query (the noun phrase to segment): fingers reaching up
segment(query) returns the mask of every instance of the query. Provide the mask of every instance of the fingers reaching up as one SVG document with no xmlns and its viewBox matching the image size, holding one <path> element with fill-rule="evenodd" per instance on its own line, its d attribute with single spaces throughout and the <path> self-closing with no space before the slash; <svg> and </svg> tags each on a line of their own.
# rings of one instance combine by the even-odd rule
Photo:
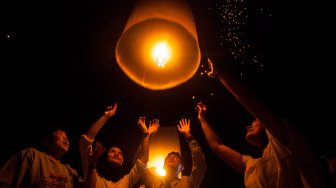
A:
<svg viewBox="0 0 336 188">
<path fill-rule="evenodd" d="M 205 117 L 206 110 L 207 110 L 206 106 L 203 102 L 199 102 L 195 108 L 198 113 L 198 119 L 201 120 Z"/>
<path fill-rule="evenodd" d="M 178 126 L 177 124 L 178 131 L 186 137 L 189 137 L 187 136 L 191 135 L 190 130 L 190 119 L 187 120 L 186 118 L 182 118 L 179 122 Z"/>
<path fill-rule="evenodd" d="M 157 133 L 160 126 L 159 121 L 158 119 L 153 119 L 155 120 L 150 121 L 149 127 L 147 129 L 150 136 L 153 136 Z"/>
<path fill-rule="evenodd" d="M 107 107 L 104 113 L 106 116 L 111 117 L 114 115 L 117 109 L 117 104 L 115 103 L 114 102 L 113 106 L 107 106 Z"/>
<path fill-rule="evenodd" d="M 160 125 L 158 119 L 155 119 L 151 120 L 148 127 L 147 126 L 145 122 L 145 117 L 139 117 L 138 122 L 138 124 L 140 128 L 141 129 L 143 134 L 147 134 L 148 132 L 149 136 L 152 136 L 156 134 Z"/>
<path fill-rule="evenodd" d="M 209 77 L 213 78 L 217 77 L 217 71 L 216 71 L 213 63 L 210 58 L 207 58 L 208 66 L 208 71 L 207 69 L 206 73 Z"/>
<path fill-rule="evenodd" d="M 146 127 L 145 121 L 145 117 L 139 117 L 138 122 L 139 127 L 141 130 L 143 134 L 147 134 L 148 132 L 147 125 Z"/>
</svg>

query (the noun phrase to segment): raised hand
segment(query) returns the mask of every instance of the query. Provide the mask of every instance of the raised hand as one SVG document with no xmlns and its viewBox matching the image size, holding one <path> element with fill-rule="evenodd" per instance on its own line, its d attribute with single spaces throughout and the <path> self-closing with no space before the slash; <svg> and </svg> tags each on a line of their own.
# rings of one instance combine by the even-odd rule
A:
<svg viewBox="0 0 336 188">
<path fill-rule="evenodd" d="M 146 127 L 145 121 L 145 117 L 139 117 L 138 122 L 139 127 L 141 130 L 143 134 L 147 134 L 148 132 L 147 125 Z"/>
<path fill-rule="evenodd" d="M 205 114 L 207 109 L 205 104 L 201 102 L 199 102 L 195 108 L 198 113 L 198 119 L 201 120 L 204 118 L 205 118 Z"/>
<path fill-rule="evenodd" d="M 107 107 L 104 113 L 106 116 L 110 118 L 111 117 L 114 115 L 117 109 L 117 104 L 115 103 L 114 102 L 113 106 L 107 106 Z"/>
<path fill-rule="evenodd" d="M 208 76 L 212 78 L 216 78 L 218 75 L 217 71 L 216 71 L 213 63 L 210 58 L 207 58 L 208 66 L 208 70 L 205 71 Z"/>
<path fill-rule="evenodd" d="M 191 136 L 190 129 L 190 119 L 186 120 L 188 119 L 183 118 L 179 121 L 179 125 L 177 125 L 178 131 L 182 134 L 187 138 L 187 137 Z"/>
<path fill-rule="evenodd" d="M 149 127 L 147 128 L 148 132 L 151 137 L 155 135 L 157 132 L 159 128 L 160 124 L 159 125 L 159 120 L 157 119 L 153 119 L 155 120 L 150 121 Z"/>
</svg>

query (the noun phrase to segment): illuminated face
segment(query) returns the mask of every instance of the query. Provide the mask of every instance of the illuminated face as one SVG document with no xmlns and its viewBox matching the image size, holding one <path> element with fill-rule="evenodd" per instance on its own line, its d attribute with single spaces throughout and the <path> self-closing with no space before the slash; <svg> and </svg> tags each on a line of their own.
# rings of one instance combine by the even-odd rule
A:
<svg viewBox="0 0 336 188">
<path fill-rule="evenodd" d="M 180 157 L 174 154 L 169 154 L 165 159 L 164 164 L 164 168 L 166 171 L 179 172 L 182 170 L 182 166 Z"/>
<path fill-rule="evenodd" d="M 108 152 L 107 159 L 108 163 L 112 165 L 113 166 L 121 166 L 123 163 L 123 155 L 121 150 L 117 147 L 112 147 Z"/>
<path fill-rule="evenodd" d="M 50 140 L 49 147 L 54 147 L 53 151 L 54 150 L 58 152 L 62 155 L 66 153 L 68 151 L 70 143 L 69 142 L 68 138 L 66 134 L 67 133 L 61 130 L 59 130 L 54 132 L 53 131 L 52 138 Z"/>
<path fill-rule="evenodd" d="M 255 119 L 250 126 L 247 126 L 246 139 L 251 145 L 255 145 L 265 138 L 266 134 L 266 131 L 264 127 L 262 126 L 260 121 L 256 119 Z"/>
</svg>

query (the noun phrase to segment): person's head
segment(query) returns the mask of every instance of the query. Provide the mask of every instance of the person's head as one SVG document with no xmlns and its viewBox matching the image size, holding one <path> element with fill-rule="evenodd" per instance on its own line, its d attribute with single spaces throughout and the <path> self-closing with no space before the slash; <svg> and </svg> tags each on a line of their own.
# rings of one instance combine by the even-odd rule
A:
<svg viewBox="0 0 336 188">
<path fill-rule="evenodd" d="M 256 146 L 261 149 L 265 147 L 268 143 L 268 138 L 266 133 L 266 129 L 262 126 L 261 122 L 257 119 L 255 119 L 250 126 L 247 126 L 247 130 L 245 138 L 251 145 Z"/>
<path fill-rule="evenodd" d="M 123 161 L 124 159 L 123 154 L 120 148 L 114 146 L 110 148 L 109 149 L 107 152 L 106 160 L 108 164 L 112 166 L 113 167 L 119 167 L 123 165 Z"/>
<path fill-rule="evenodd" d="M 109 180 L 112 181 L 117 181 L 124 176 L 125 172 L 124 171 L 123 165 L 124 157 L 122 152 L 120 148 L 115 146 L 111 146 L 113 147 L 108 147 L 100 157 L 98 160 L 97 168 L 99 172 L 104 178 Z"/>
<path fill-rule="evenodd" d="M 166 172 L 167 175 L 172 175 L 177 177 L 179 173 L 183 170 L 183 160 L 179 152 L 171 151 L 173 152 L 168 153 L 168 154 L 165 159 L 164 164 L 164 168 Z"/>
<path fill-rule="evenodd" d="M 44 134 L 43 135 L 43 145 L 46 152 L 50 154 L 57 159 L 60 159 L 60 157 L 67 153 L 70 145 L 66 132 L 62 128 L 54 126 L 55 127 L 50 127 L 46 129 Z"/>
</svg>

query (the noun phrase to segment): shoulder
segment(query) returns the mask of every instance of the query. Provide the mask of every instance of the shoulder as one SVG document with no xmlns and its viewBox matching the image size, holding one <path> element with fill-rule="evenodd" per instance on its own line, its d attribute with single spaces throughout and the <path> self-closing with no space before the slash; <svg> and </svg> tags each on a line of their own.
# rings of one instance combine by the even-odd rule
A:
<svg viewBox="0 0 336 188">
<path fill-rule="evenodd" d="M 249 155 L 242 155 L 242 161 L 245 165 L 250 161 L 255 159 L 251 156 Z"/>
<path fill-rule="evenodd" d="M 35 158 L 41 158 L 44 153 L 34 148 L 27 148 L 23 149 L 16 153 L 13 157 L 13 159 L 15 158 L 16 160 L 21 161 L 28 161 L 26 162 L 30 161 L 32 162 L 33 161 L 37 159 Z"/>
<path fill-rule="evenodd" d="M 18 154 L 22 156 L 34 156 L 43 154 L 44 153 L 40 151 L 35 148 L 33 148 L 29 147 L 31 148 L 26 148 L 21 150 Z"/>
</svg>

